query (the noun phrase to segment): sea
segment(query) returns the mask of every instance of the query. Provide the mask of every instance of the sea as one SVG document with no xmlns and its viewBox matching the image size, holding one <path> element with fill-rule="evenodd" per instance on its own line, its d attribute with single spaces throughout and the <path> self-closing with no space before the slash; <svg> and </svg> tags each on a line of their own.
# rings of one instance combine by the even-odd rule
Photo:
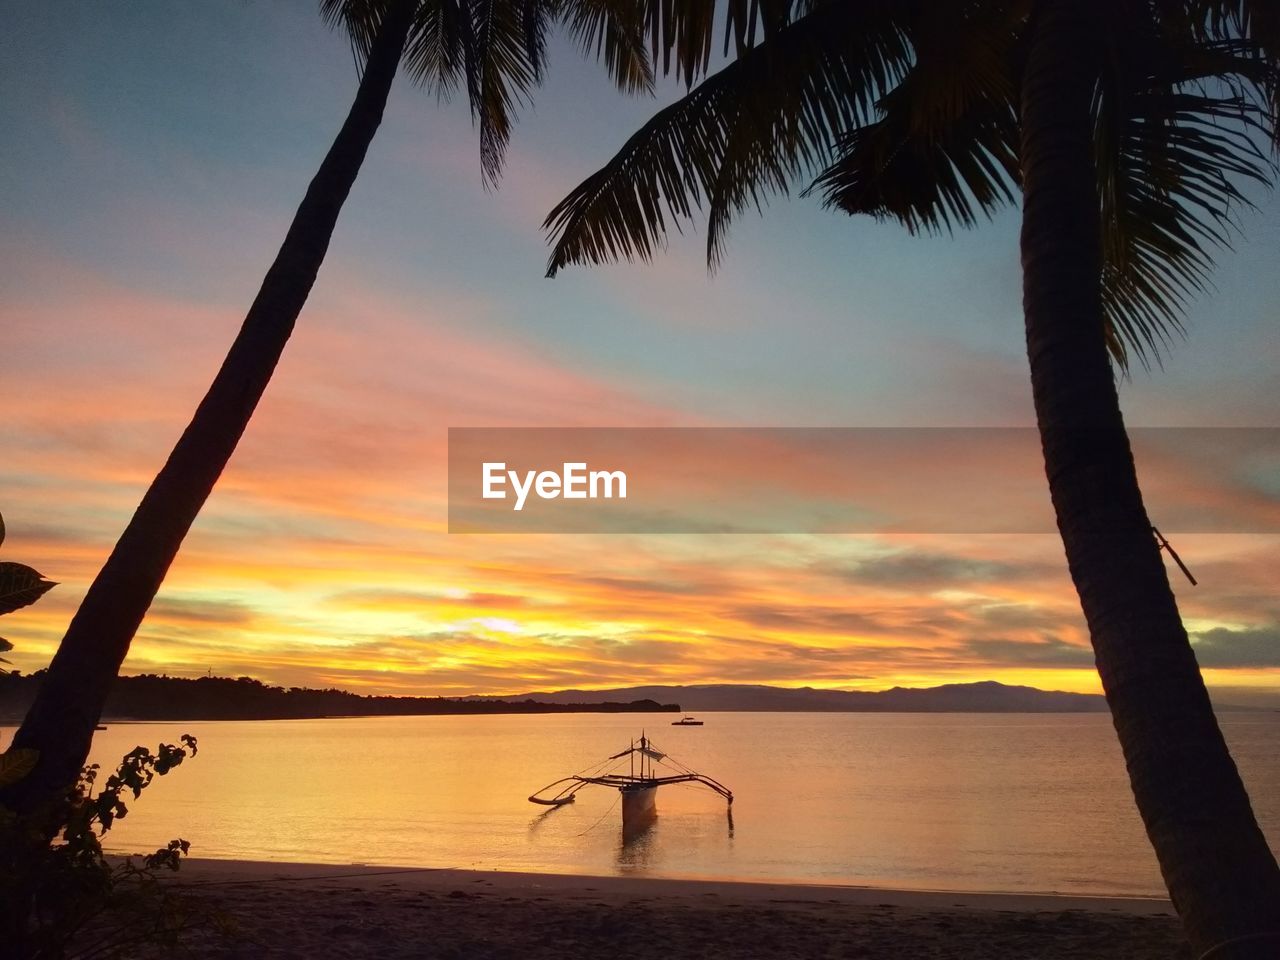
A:
<svg viewBox="0 0 1280 960">
<path fill-rule="evenodd" d="M 97 734 L 91 759 L 109 768 L 134 746 L 174 742 L 185 732 L 198 737 L 199 753 L 146 790 L 106 838 L 107 849 L 123 853 L 152 851 L 173 838 L 187 839 L 193 856 L 277 861 L 859 885 L 911 889 L 1050 893 L 1139 897 L 1163 895 L 1160 877 L 1132 799 L 1116 738 L 1107 714 L 836 714 L 707 712 L 704 727 L 672 727 L 670 714 L 610 714 L 389 717 L 285 721 L 113 723 Z M 550 808 L 528 803 L 528 796 L 554 780 L 589 768 L 643 736 L 673 761 L 708 775 L 732 789 L 733 804 L 702 786 L 666 785 L 657 791 L 657 815 L 647 829 L 624 836 L 617 790 L 585 787 L 572 805 Z M 1280 712 L 1224 712 L 1220 721 L 1273 850 L 1280 845 Z"/>
</svg>

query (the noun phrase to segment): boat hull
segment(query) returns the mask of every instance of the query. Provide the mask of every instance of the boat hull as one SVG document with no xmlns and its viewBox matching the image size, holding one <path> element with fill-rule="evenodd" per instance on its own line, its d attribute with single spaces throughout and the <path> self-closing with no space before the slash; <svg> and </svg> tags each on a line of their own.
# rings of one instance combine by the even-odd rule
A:
<svg viewBox="0 0 1280 960">
<path fill-rule="evenodd" d="M 656 817 L 656 785 L 648 786 L 635 785 L 620 788 L 622 809 L 622 818 L 624 827 L 642 825 Z"/>
</svg>

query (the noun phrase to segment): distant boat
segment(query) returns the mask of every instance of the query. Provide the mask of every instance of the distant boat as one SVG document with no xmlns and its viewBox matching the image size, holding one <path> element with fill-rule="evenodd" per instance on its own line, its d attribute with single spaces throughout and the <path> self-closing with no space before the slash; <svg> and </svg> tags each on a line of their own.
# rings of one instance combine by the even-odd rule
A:
<svg viewBox="0 0 1280 960">
<path fill-rule="evenodd" d="M 726 799 L 731 807 L 734 794 L 726 787 L 715 780 L 692 770 L 655 748 L 643 734 L 638 742 L 633 741 L 629 747 L 581 773 L 552 782 L 528 797 L 530 802 L 550 806 L 561 806 L 575 801 L 577 791 L 588 785 L 598 785 L 616 788 L 621 795 L 623 831 L 642 825 L 656 815 L 656 790 L 661 785 L 690 782 L 703 784 Z M 656 771 L 655 764 L 667 768 L 672 773 L 662 774 Z M 627 772 L 622 772 L 622 759 L 627 759 Z"/>
<path fill-rule="evenodd" d="M 697 719 L 692 716 L 686 715 L 682 719 L 671 723 L 672 726 L 698 726 L 705 725 L 703 721 Z"/>
</svg>

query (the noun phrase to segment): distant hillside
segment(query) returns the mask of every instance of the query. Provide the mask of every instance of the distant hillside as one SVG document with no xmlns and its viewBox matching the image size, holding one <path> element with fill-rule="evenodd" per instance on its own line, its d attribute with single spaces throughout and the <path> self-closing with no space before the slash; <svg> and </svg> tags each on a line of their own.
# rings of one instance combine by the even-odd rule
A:
<svg viewBox="0 0 1280 960">
<path fill-rule="evenodd" d="M 531 693 L 526 696 L 547 703 L 573 704 L 601 698 L 623 700 L 640 699 L 679 703 L 687 711 L 911 712 L 1106 712 L 1106 700 L 1100 695 L 1047 691 L 1025 686 L 1014 686 L 988 681 L 923 688 L 896 688 L 875 692 L 847 691 L 732 684 L 675 686 L 660 685 L 589 691 L 579 690 Z"/>
<path fill-rule="evenodd" d="M 151 675 L 118 677 L 104 709 L 103 720 L 287 719 L 302 719 L 343 716 L 572 713 L 679 712 L 679 704 L 643 700 L 617 702 L 601 695 L 557 703 L 540 702 L 526 697 L 517 701 L 491 697 L 484 700 L 425 697 L 365 696 L 337 689 L 286 688 L 268 685 L 247 677 L 237 678 L 205 677 L 190 679 Z M 16 720 L 25 714 L 43 677 L 43 671 L 28 676 L 0 671 L 0 719 Z"/>
<path fill-rule="evenodd" d="M 256 719 L 297 719 L 344 716 L 489 714 L 747 711 L 838 712 L 1100 712 L 1108 709 L 1102 696 L 1050 691 L 989 681 L 924 688 L 895 688 L 877 692 L 864 692 L 733 684 L 674 686 L 658 685 L 599 690 L 565 690 L 508 697 L 476 696 L 462 698 L 367 696 L 337 689 L 283 688 L 248 678 L 205 677 L 193 679 L 145 675 L 118 677 L 104 712 L 104 720 Z M 26 712 L 44 673 L 25 675 L 0 672 L 0 719 L 16 720 Z"/>
</svg>

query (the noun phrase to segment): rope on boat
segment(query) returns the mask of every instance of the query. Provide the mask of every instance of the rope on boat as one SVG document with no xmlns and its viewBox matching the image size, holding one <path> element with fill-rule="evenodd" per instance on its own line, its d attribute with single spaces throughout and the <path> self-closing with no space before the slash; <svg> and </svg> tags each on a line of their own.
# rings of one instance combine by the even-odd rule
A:
<svg viewBox="0 0 1280 960">
<path fill-rule="evenodd" d="M 618 796 L 610 806 L 593 824 L 583 831 L 575 835 L 575 838 L 584 836 L 594 830 L 608 816 L 609 816 L 621 801 L 621 795 L 619 792 Z"/>
<path fill-rule="evenodd" d="M 690 776 L 696 778 L 691 782 L 727 799 L 730 804 L 732 803 L 732 791 L 712 778 L 699 773 L 668 754 L 663 759 L 657 762 L 662 765 L 667 766 L 678 774 Z M 671 763 L 667 764 L 668 759 Z"/>
</svg>

